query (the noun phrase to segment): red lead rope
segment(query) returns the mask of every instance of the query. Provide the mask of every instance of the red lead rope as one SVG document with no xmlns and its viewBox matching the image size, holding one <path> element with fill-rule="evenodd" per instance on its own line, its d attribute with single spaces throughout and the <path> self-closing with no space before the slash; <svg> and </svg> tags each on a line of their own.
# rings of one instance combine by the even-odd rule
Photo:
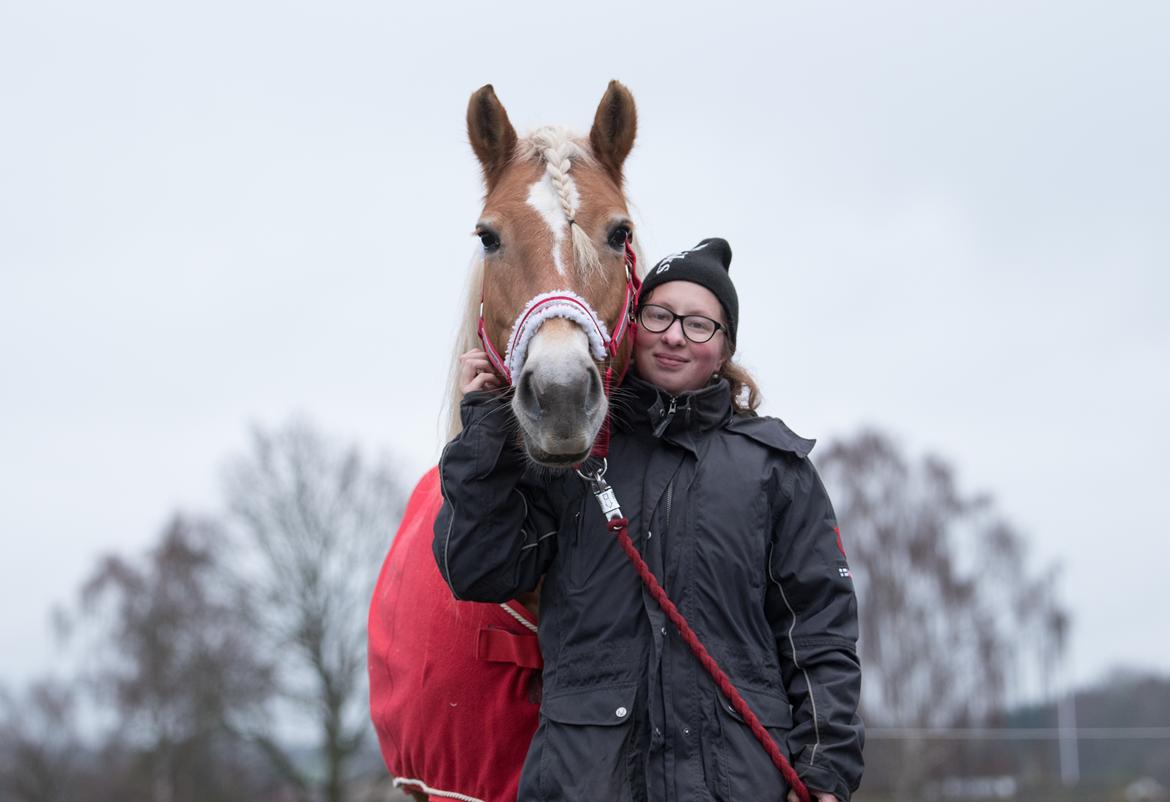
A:
<svg viewBox="0 0 1170 802">
<path fill-rule="evenodd" d="M 795 791 L 802 802 L 811 802 L 809 791 L 778 747 L 773 739 L 727 676 L 710 655 L 677 607 L 670 599 L 633 544 L 628 533 L 628 519 L 619 517 L 609 520 L 607 527 L 616 536 L 620 546 L 632 563 L 641 579 L 663 611 L 679 631 L 687 645 L 737 712 L 741 715 L 776 767 Z"/>
</svg>

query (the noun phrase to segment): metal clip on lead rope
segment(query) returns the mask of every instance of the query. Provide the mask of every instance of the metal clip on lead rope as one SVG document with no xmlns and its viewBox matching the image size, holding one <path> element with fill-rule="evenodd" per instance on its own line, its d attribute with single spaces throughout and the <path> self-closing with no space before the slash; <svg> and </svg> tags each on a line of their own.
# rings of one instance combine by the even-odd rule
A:
<svg viewBox="0 0 1170 802">
<path fill-rule="evenodd" d="M 606 458 L 601 458 L 601 464 L 595 471 L 576 469 L 577 474 L 586 482 L 597 500 L 606 519 L 610 521 L 623 517 L 617 498 L 611 486 L 606 482 L 604 478 L 608 465 Z"/>
</svg>

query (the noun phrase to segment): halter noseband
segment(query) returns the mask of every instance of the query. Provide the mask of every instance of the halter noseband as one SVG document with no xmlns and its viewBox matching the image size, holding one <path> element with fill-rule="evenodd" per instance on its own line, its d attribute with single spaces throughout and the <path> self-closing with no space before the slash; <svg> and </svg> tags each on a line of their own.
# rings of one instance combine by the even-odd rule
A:
<svg viewBox="0 0 1170 802">
<path fill-rule="evenodd" d="M 527 303 L 514 324 L 504 358 L 494 347 L 486 330 L 482 290 L 477 332 L 489 361 L 509 385 L 513 384 L 514 373 L 520 370 L 527 352 L 528 343 L 541 322 L 551 317 L 564 317 L 580 325 L 589 339 L 591 353 L 597 362 L 608 361 L 603 376 L 604 393 L 608 397 L 612 388 L 622 380 L 629 365 L 628 361 L 621 374 L 614 379 L 614 363 L 627 333 L 636 330 L 635 307 L 641 284 L 636 272 L 636 257 L 628 238 L 625 244 L 626 287 L 623 305 L 624 313 L 620 315 L 611 337 L 605 323 L 586 300 L 569 290 L 558 290 L 538 295 Z M 592 454 L 602 457 L 608 451 L 609 415 L 595 440 Z"/>
</svg>

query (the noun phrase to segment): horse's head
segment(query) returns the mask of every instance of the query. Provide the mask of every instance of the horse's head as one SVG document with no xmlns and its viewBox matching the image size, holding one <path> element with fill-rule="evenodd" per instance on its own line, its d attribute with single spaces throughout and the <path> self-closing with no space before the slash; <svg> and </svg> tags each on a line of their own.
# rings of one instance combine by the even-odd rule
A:
<svg viewBox="0 0 1170 802">
<path fill-rule="evenodd" d="M 580 139 L 557 127 L 541 128 L 525 138 L 518 138 L 505 110 L 489 84 L 472 95 L 467 113 L 470 142 L 481 164 L 487 193 L 476 231 L 483 245 L 482 318 L 487 339 L 499 348 L 514 388 L 511 404 L 530 458 L 548 466 L 567 466 L 581 461 L 588 453 L 608 411 L 601 371 L 612 365 L 619 374 L 629 359 L 630 343 L 627 337 L 614 354 L 605 353 L 605 339 L 619 329 L 627 312 L 626 246 L 633 229 L 623 191 L 622 167 L 635 139 L 636 113 L 633 97 L 625 87 L 613 80 L 598 107 L 589 137 Z M 532 313 L 533 304 L 552 297 L 570 300 L 540 306 Z"/>
</svg>

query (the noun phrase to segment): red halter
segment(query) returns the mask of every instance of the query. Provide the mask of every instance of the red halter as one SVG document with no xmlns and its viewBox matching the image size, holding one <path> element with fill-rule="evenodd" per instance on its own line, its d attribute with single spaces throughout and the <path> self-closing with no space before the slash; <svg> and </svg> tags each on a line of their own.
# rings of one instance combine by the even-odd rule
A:
<svg viewBox="0 0 1170 802">
<path fill-rule="evenodd" d="M 522 331 L 525 324 L 542 308 L 550 304 L 570 304 L 580 309 L 593 324 L 604 348 L 607 363 L 603 375 L 603 388 L 607 399 L 613 387 L 620 383 L 629 367 L 629 360 L 615 382 L 614 365 L 626 334 L 636 332 L 635 307 L 641 284 L 636 272 L 636 257 L 628 238 L 625 247 L 626 284 L 623 305 L 624 313 L 620 315 L 612 336 L 606 337 L 606 328 L 589 306 L 574 296 L 557 294 L 545 297 L 527 309 L 516 323 L 514 331 Z M 489 360 L 493 366 L 510 386 L 513 382 L 513 374 L 488 337 L 483 314 L 483 293 L 481 288 L 481 302 L 477 332 Z M 608 415 L 594 442 L 592 456 L 605 456 L 608 452 L 610 427 Z"/>
</svg>

